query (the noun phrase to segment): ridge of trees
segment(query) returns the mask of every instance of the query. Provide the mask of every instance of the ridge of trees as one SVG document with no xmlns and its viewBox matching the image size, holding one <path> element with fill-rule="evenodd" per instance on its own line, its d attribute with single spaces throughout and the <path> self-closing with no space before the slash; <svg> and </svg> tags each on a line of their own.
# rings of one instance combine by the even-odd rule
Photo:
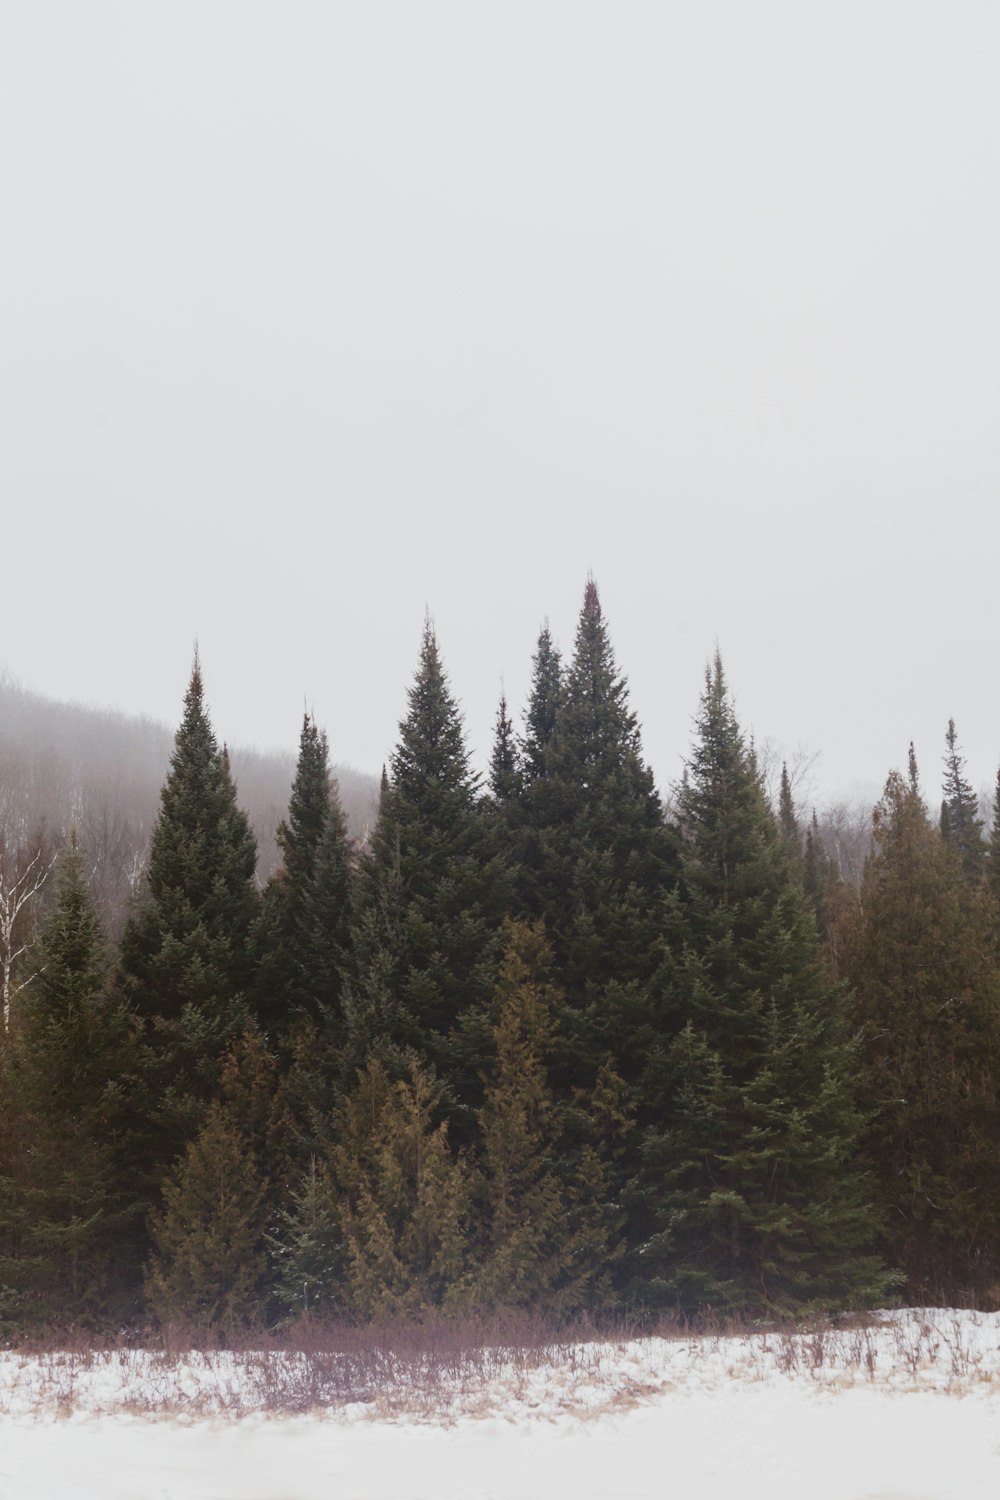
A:
<svg viewBox="0 0 1000 1500">
<path fill-rule="evenodd" d="M 909 1298 L 1000 1304 L 1000 822 L 987 826 L 967 779 L 954 721 L 947 722 L 940 817 L 929 814 L 912 745 L 906 772 L 889 774 L 859 875 L 815 812 L 796 806 L 794 766 L 770 764 L 742 731 L 718 652 L 707 670 L 684 775 L 665 808 L 655 787 L 595 581 L 588 580 L 570 656 L 543 626 L 521 727 L 502 698 L 487 779 L 472 770 L 460 710 L 429 618 L 367 837 L 352 837 L 324 731 L 305 714 L 288 803 L 269 832 L 279 856 L 266 881 L 226 748 L 214 733 L 196 657 L 137 888 L 122 919 L 108 912 L 103 878 L 75 825 L 62 842 L 12 827 L 1 896 L 7 903 L 4 1024 L 0 1030 L 0 1330 L 49 1323 L 194 1322 L 209 1330 L 335 1311 L 366 1318 L 485 1306 L 599 1311 L 619 1304 L 785 1317 Z"/>
</svg>

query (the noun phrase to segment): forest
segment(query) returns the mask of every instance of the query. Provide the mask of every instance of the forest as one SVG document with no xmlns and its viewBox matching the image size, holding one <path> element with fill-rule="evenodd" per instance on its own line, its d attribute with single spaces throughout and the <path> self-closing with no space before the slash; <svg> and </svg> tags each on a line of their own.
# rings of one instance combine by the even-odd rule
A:
<svg viewBox="0 0 1000 1500">
<path fill-rule="evenodd" d="M 953 721 L 946 724 L 942 789 L 922 783 L 913 746 L 844 858 L 832 822 L 799 805 L 788 767 L 775 780 L 738 721 L 719 654 L 706 669 L 683 777 L 665 800 L 657 791 L 593 579 L 565 661 L 546 626 L 537 640 L 529 698 L 517 723 L 501 698 L 487 776 L 476 774 L 433 626 L 426 621 L 398 735 L 369 810 L 364 777 L 334 775 L 326 734 L 306 713 L 286 809 L 250 754 L 238 763 L 213 730 L 197 655 L 158 801 L 118 793 L 156 760 L 140 735 L 131 766 L 89 798 L 51 771 L 59 756 L 38 749 L 3 809 L 0 872 L 0 1331 L 8 1340 L 49 1328 L 196 1328 L 215 1335 L 324 1315 L 361 1320 L 516 1309 L 599 1316 L 622 1309 L 785 1319 L 899 1302 L 1000 1307 L 1000 798 L 992 818 L 970 786 Z M 258 787 L 252 822 L 243 795 Z"/>
</svg>

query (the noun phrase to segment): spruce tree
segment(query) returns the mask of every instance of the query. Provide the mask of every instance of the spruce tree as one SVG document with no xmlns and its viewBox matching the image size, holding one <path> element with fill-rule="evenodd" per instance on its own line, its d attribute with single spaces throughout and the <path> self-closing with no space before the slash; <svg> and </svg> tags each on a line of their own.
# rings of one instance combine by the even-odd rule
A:
<svg viewBox="0 0 1000 1500">
<path fill-rule="evenodd" d="M 547 620 L 540 633 L 532 663 L 532 680 L 529 701 L 525 717 L 525 733 L 521 742 L 521 757 L 526 781 L 533 785 L 545 780 L 548 772 L 548 751 L 554 737 L 563 700 L 564 676 L 561 656 L 553 641 Z"/>
<path fill-rule="evenodd" d="M 292 1317 L 327 1313 L 338 1306 L 338 1269 L 341 1258 L 341 1244 L 329 1175 L 323 1163 L 313 1156 L 299 1184 L 292 1192 L 289 1207 L 279 1211 L 274 1232 L 268 1236 L 275 1277 L 275 1295 L 281 1307 Z"/>
<path fill-rule="evenodd" d="M 163 1188 L 164 1208 L 153 1215 L 154 1251 L 147 1277 L 147 1297 L 152 1311 L 161 1323 L 197 1324 L 198 1328 L 223 1331 L 260 1318 L 266 1303 L 266 1183 L 260 1179 L 253 1158 L 245 1153 L 242 1135 L 217 1100 Z"/>
<path fill-rule="evenodd" d="M 905 1272 L 911 1300 L 960 1302 L 993 1297 L 1000 1268 L 1000 1188 L 995 1167 L 1000 1150 L 1000 976 L 987 893 L 968 884 L 956 859 L 930 821 L 912 761 L 908 780 L 893 771 L 874 814 L 874 848 L 865 868 L 859 900 L 841 926 L 839 951 L 856 995 L 855 1018 L 864 1028 L 864 1045 L 858 1057 L 863 1101 L 871 1116 L 866 1141 L 875 1172 L 886 1258 Z"/>
<path fill-rule="evenodd" d="M 509 881 L 497 850 L 495 826 L 481 804 L 478 779 L 470 769 L 460 712 L 449 687 L 430 622 L 424 628 L 418 667 L 380 807 L 369 856 L 360 864 L 353 950 L 354 977 L 347 1007 L 348 1038 L 345 1054 L 348 1082 L 371 1055 L 379 1055 L 395 1077 L 406 1077 L 413 1056 L 432 1068 L 444 1085 L 454 1129 L 467 1141 L 480 1095 L 479 1075 L 489 1048 L 488 1007 L 495 977 L 500 924 L 509 900 Z"/>
<path fill-rule="evenodd" d="M 509 717 L 506 697 L 502 694 L 498 708 L 490 766 L 489 785 L 495 808 L 501 813 L 506 813 L 518 798 L 521 778 L 520 759 L 511 721 Z"/>
<path fill-rule="evenodd" d="M 829 938 L 833 893 L 838 881 L 836 870 L 825 848 L 816 813 L 814 808 L 806 834 L 805 849 L 802 864 L 803 887 L 814 912 L 819 936 L 825 941 Z"/>
<path fill-rule="evenodd" d="M 152 1310 L 161 1322 L 192 1321 L 215 1329 L 264 1318 L 268 1309 L 268 1234 L 291 1190 L 291 1127 L 275 1062 L 259 1033 L 250 1028 L 224 1060 L 219 1097 L 212 1104 L 202 1126 L 170 1174 L 163 1188 L 163 1208 L 152 1216 L 154 1248 L 147 1275 L 147 1294 Z"/>
<path fill-rule="evenodd" d="M 643 759 L 637 720 L 629 705 L 627 682 L 618 669 L 596 587 L 592 579 L 587 582 L 570 668 L 562 680 L 546 631 L 540 641 L 525 749 L 524 833 L 519 864 L 523 904 L 529 915 L 543 918 L 554 949 L 556 976 L 566 995 L 563 1087 L 592 1087 L 598 1070 L 610 1054 L 628 1083 L 635 1083 L 643 1060 L 642 1024 L 659 932 L 659 905 L 675 874 L 675 852 L 651 774 Z"/>
<path fill-rule="evenodd" d="M 802 874 L 802 838 L 789 776 L 786 763 L 782 763 L 779 797 L 778 824 L 792 870 L 797 876 Z"/>
<path fill-rule="evenodd" d="M 295 1027 L 311 1022 L 335 1049 L 341 1039 L 342 991 L 350 931 L 349 888 L 351 858 L 345 820 L 336 785 L 330 774 L 327 738 L 308 713 L 304 718 L 288 816 L 276 831 L 283 862 L 265 891 L 261 976 L 258 980 L 258 1014 L 269 1033 L 287 1054 Z"/>
<path fill-rule="evenodd" d="M 255 882 L 256 846 L 245 815 L 238 807 L 226 753 L 220 753 L 205 707 L 200 666 L 196 655 L 152 840 L 144 894 L 124 930 L 119 971 L 125 995 L 145 1026 L 151 1139 L 147 1156 L 154 1175 L 174 1157 L 197 1128 L 206 1106 L 217 1092 L 222 1055 L 246 1026 L 250 1016 L 249 996 L 256 957 L 251 937 L 260 911 Z"/>
<path fill-rule="evenodd" d="M 56 867 L 54 904 L 43 921 L 33 956 L 34 977 L 22 993 L 17 1026 L 8 1055 L 5 1084 L 13 1114 L 0 1220 L 18 1224 L 17 1247 L 0 1279 L 8 1283 L 23 1321 L 77 1323 L 131 1314 L 139 1283 L 136 1238 L 136 1208 L 129 1195 L 131 1139 L 127 1092 L 134 1083 L 135 1033 L 131 1019 L 108 988 L 108 952 L 84 872 L 83 857 L 74 832 Z"/>
<path fill-rule="evenodd" d="M 476 1297 L 487 1304 L 572 1309 L 601 1300 L 607 1293 L 615 1251 L 617 1223 L 609 1189 L 608 1165 L 592 1143 L 576 1154 L 572 1174 L 559 1166 L 566 1147 L 567 1109 L 556 1101 L 549 1076 L 555 1019 L 563 997 L 551 981 L 551 953 L 540 924 L 509 923 L 497 994 L 497 1018 L 494 1030 L 496 1059 L 488 1078 L 479 1122 L 482 1145 L 477 1200 L 484 1229 Z"/>
<path fill-rule="evenodd" d="M 988 850 L 984 860 L 988 885 L 996 900 L 1000 901 L 1000 770 L 998 770 L 995 789 Z"/>
<path fill-rule="evenodd" d="M 949 718 L 946 739 L 947 752 L 944 758 L 945 772 L 940 824 L 940 831 L 945 843 L 956 852 L 965 880 L 975 884 L 983 878 L 986 850 L 983 838 L 983 822 L 979 815 L 978 799 L 964 773 L 965 759 L 959 752 L 954 720 Z"/>
<path fill-rule="evenodd" d="M 862 1121 L 853 1096 L 858 1053 L 846 1022 L 846 996 L 825 977 L 815 925 L 800 884 L 792 876 L 780 831 L 769 809 L 757 768 L 739 729 L 718 656 L 706 678 L 688 774 L 678 798 L 683 838 L 680 885 L 666 905 L 665 954 L 658 982 L 662 1036 L 650 1048 L 641 1120 L 642 1168 L 633 1187 L 633 1275 L 636 1294 L 653 1302 L 789 1314 L 814 1306 L 844 1305 L 882 1295 L 886 1282 L 871 1248 L 874 1229 L 857 1151 Z"/>
<path fill-rule="evenodd" d="M 464 1158 L 451 1152 L 446 1123 L 440 1121 L 441 1089 L 416 1061 L 408 1079 L 393 1082 L 380 1062 L 373 1059 L 362 1073 L 340 1112 L 336 1143 L 330 1151 L 329 1166 L 340 1256 L 334 1292 L 341 1305 L 352 1314 L 370 1319 L 419 1314 L 433 1307 L 452 1312 L 470 1304 L 473 1290 L 472 1231 L 470 1182 Z"/>
</svg>

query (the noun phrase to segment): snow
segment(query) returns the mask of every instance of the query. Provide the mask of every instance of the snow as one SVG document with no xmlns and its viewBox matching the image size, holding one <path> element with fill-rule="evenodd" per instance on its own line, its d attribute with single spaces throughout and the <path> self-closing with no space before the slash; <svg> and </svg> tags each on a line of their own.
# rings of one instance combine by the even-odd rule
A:
<svg viewBox="0 0 1000 1500">
<path fill-rule="evenodd" d="M 332 1364 L 319 1372 L 296 1355 L 167 1357 L 132 1350 L 101 1357 L 0 1355 L 0 1500 L 60 1496 L 80 1500 L 360 1500 L 650 1500 L 978 1500 L 1000 1497 L 1000 1315 L 934 1311 L 885 1315 L 877 1326 L 798 1336 L 751 1334 L 737 1338 L 659 1339 L 569 1347 L 526 1359 L 501 1353 L 458 1369 L 404 1361 L 365 1373 L 366 1391 L 348 1390 Z M 307 1409 L 325 1383 L 325 1404 Z"/>
</svg>

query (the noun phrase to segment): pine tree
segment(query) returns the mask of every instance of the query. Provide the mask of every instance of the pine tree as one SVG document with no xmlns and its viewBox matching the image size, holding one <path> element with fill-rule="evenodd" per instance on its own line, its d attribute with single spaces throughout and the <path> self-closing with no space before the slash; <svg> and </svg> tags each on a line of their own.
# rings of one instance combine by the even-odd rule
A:
<svg viewBox="0 0 1000 1500">
<path fill-rule="evenodd" d="M 508 902 L 508 879 L 497 849 L 494 824 L 480 804 L 478 779 L 470 770 L 460 712 L 449 688 L 430 622 L 423 632 L 419 663 L 397 747 L 390 760 L 391 780 L 382 793 L 370 854 L 359 869 L 354 939 L 354 978 L 347 1007 L 348 1043 L 345 1055 L 348 1079 L 372 1055 L 380 1056 L 395 1077 L 407 1077 L 410 1057 L 421 1058 L 446 1086 L 449 1113 L 459 1137 L 468 1140 L 480 1094 L 479 1077 L 489 1040 L 487 1012 L 496 972 L 499 927 Z"/>
<path fill-rule="evenodd" d="M 73 834 L 57 865 L 54 903 L 42 925 L 32 958 L 35 976 L 22 994 L 6 1072 L 6 1091 L 14 1112 L 0 1218 L 18 1226 L 16 1249 L 0 1279 L 7 1282 L 23 1320 L 80 1323 L 130 1313 L 138 1287 L 134 1206 L 127 1196 L 130 1138 L 125 1085 L 135 1063 L 132 1019 L 108 991 L 108 954 L 84 873 L 82 852 Z"/>
<path fill-rule="evenodd" d="M 124 992 L 144 1024 L 149 1053 L 147 1069 L 152 1136 L 148 1156 L 154 1175 L 172 1159 L 197 1128 L 206 1106 L 217 1091 L 222 1054 L 249 1022 L 249 995 L 256 956 L 250 939 L 260 910 L 255 883 L 256 845 L 245 816 L 238 807 L 226 755 L 220 752 L 205 708 L 200 665 L 196 657 L 152 840 L 145 892 L 122 937 L 120 972 Z"/>
<path fill-rule="evenodd" d="M 636 1293 L 651 1301 L 793 1314 L 811 1306 L 842 1305 L 884 1294 L 886 1280 L 870 1250 L 874 1227 L 857 1158 L 861 1120 L 853 1094 L 857 1055 L 845 1018 L 845 994 L 825 976 L 814 922 L 801 887 L 791 876 L 780 832 L 767 805 L 758 770 L 739 730 L 718 656 L 707 678 L 686 782 L 678 795 L 683 839 L 680 886 L 667 902 L 666 950 L 659 982 L 663 1036 L 650 1050 L 634 1221 L 645 1232 L 632 1249 Z"/>
<path fill-rule="evenodd" d="M 983 879 L 986 849 L 983 839 L 983 821 L 979 816 L 978 799 L 964 773 L 965 759 L 959 752 L 954 720 L 949 718 L 946 736 L 947 753 L 944 759 L 945 771 L 940 829 L 945 844 L 954 849 L 959 859 L 964 877 L 974 885 Z"/>
<path fill-rule="evenodd" d="M 859 901 L 842 927 L 840 951 L 856 995 L 856 1019 L 864 1028 L 864 1045 L 859 1056 L 863 1101 L 870 1113 L 868 1148 L 875 1171 L 886 1258 L 906 1272 L 908 1297 L 924 1301 L 982 1299 L 993 1296 L 1000 1268 L 1000 1188 L 995 1167 L 1000 1149 L 1000 976 L 987 894 L 963 880 L 961 868 L 932 825 L 920 792 L 913 758 L 908 781 L 893 771 L 874 814 L 874 849 L 865 869 Z"/>
<path fill-rule="evenodd" d="M 548 1077 L 554 1022 L 562 998 L 550 979 L 551 953 L 540 925 L 522 922 L 509 923 L 498 987 L 498 1017 L 494 1030 L 496 1061 L 488 1079 L 480 1122 L 482 1148 L 478 1200 L 485 1231 L 476 1297 L 489 1304 L 574 1309 L 607 1294 L 617 1226 L 609 1201 L 607 1165 L 592 1144 L 576 1161 L 574 1175 L 567 1184 L 559 1168 L 566 1126 L 566 1110 L 557 1104 Z"/>
</svg>

